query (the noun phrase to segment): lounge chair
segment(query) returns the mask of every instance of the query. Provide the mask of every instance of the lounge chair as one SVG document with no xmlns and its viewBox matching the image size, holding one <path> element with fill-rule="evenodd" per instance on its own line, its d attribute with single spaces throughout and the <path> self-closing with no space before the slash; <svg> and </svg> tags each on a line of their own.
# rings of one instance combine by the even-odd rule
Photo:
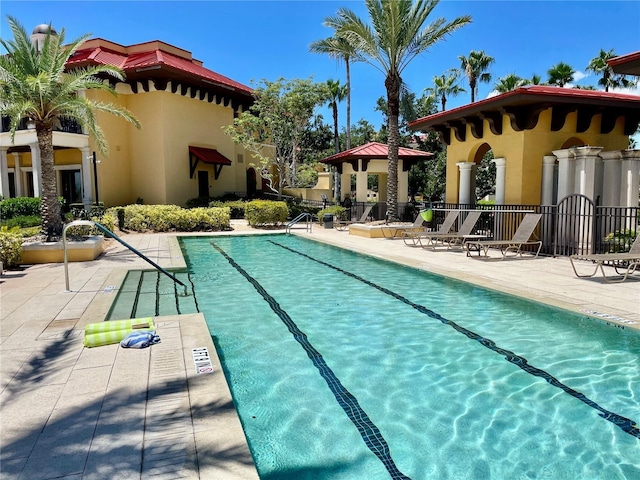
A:
<svg viewBox="0 0 640 480">
<path fill-rule="evenodd" d="M 348 220 L 342 220 L 335 218 L 334 225 L 337 230 L 346 230 L 350 225 L 358 223 L 365 223 L 367 219 L 371 214 L 371 211 L 374 205 L 368 205 L 365 209 L 362 215 L 359 220 L 354 221 Z"/>
<path fill-rule="evenodd" d="M 537 257 L 542 247 L 542 241 L 538 240 L 530 240 L 531 237 L 542 216 L 540 213 L 527 213 L 524 217 L 513 236 L 510 240 L 481 240 L 467 239 L 463 242 L 466 249 L 467 256 L 471 256 L 471 250 L 478 251 L 479 257 L 481 250 L 486 258 L 490 247 L 499 247 L 502 254 L 502 259 L 506 258 L 508 252 L 514 252 L 516 256 L 519 255 L 522 257 L 522 247 L 528 245 L 539 245 L 534 257 Z"/>
<path fill-rule="evenodd" d="M 450 210 L 442 223 L 436 232 L 428 232 L 424 231 L 420 232 L 410 231 L 403 232 L 402 237 L 405 244 L 409 246 L 422 246 L 426 249 L 426 246 L 435 246 L 438 240 L 442 240 L 443 236 L 451 234 L 451 230 L 459 215 L 460 211 L 458 210 Z M 427 241 L 427 245 L 423 245 L 422 241 L 423 239 Z"/>
<path fill-rule="evenodd" d="M 569 257 L 573 269 L 576 276 L 582 278 L 593 277 L 597 272 L 599 268 L 601 271 L 604 281 L 608 283 L 619 283 L 625 281 L 629 275 L 640 269 L 640 234 L 638 234 L 635 239 L 628 252 L 620 253 L 590 254 L 583 255 L 575 254 Z M 581 275 L 577 272 L 574 260 L 588 260 L 595 263 L 595 269 L 591 274 Z M 617 274 L 622 276 L 622 278 L 616 279 L 612 279 L 605 274 L 604 265 L 605 262 L 610 262 Z"/>
<path fill-rule="evenodd" d="M 424 220 L 422 216 L 418 214 L 413 224 L 405 223 L 404 224 L 388 225 L 383 226 L 381 230 L 384 237 L 390 239 L 397 238 L 401 238 L 404 232 L 411 231 L 425 231 L 425 228 L 423 226 Z"/>
</svg>

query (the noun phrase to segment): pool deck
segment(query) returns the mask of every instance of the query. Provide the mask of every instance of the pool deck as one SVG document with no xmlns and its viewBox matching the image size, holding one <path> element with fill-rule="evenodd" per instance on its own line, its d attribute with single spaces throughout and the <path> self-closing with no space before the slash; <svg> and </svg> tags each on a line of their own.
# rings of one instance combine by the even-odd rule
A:
<svg viewBox="0 0 640 480">
<path fill-rule="evenodd" d="M 123 349 L 116 344 L 86 349 L 82 343 L 84 325 L 103 320 L 127 271 L 151 266 L 112 240 L 105 254 L 94 261 L 69 264 L 70 291 L 66 292 L 64 266 L 60 264 L 35 265 L 20 271 L 7 271 L 0 279 L 0 406 L 0 479 L 89 479 L 196 478 L 226 480 L 258 478 L 232 399 L 203 318 L 200 314 L 156 318 L 161 343 L 143 350 Z M 401 240 L 360 237 L 314 225 L 312 232 L 296 229 L 292 233 L 360 252 L 592 316 L 625 328 L 640 329 L 640 273 L 620 284 L 606 284 L 600 277 L 577 279 L 567 258 L 530 258 L 500 260 L 495 251 L 490 259 L 467 258 L 461 251 L 430 251 L 406 246 Z M 122 238 L 164 268 L 179 269 L 185 265 L 173 234 L 127 234 Z M 196 373 L 192 349 L 207 347 L 213 366 L 213 373 Z M 249 230 L 244 223 L 234 221 L 234 234 L 246 234 Z"/>
</svg>

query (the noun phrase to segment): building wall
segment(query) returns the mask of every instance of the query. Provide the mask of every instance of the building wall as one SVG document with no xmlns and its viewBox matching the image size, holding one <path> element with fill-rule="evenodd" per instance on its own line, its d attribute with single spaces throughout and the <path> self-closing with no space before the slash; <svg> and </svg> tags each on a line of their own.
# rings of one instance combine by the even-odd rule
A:
<svg viewBox="0 0 640 480">
<path fill-rule="evenodd" d="M 542 158 L 546 155 L 553 155 L 552 151 L 575 145 L 603 146 L 605 150 L 618 150 L 628 148 L 628 137 L 623 132 L 623 118 L 619 119 L 611 133 L 600 134 L 601 116 L 596 114 L 587 132 L 576 133 L 577 114 L 573 112 L 568 115 L 564 125 L 559 131 L 551 132 L 551 108 L 541 112 L 536 127 L 530 130 L 514 131 L 507 116 L 502 116 L 503 126 L 502 135 L 496 135 L 490 130 L 488 122 L 484 119 L 483 138 L 476 140 L 467 124 L 465 143 L 460 141 L 451 133 L 451 143 L 447 149 L 446 202 L 457 203 L 459 196 L 459 169 L 456 164 L 460 162 L 478 162 L 482 159 L 478 152 L 486 150 L 486 145 L 490 146 L 495 158 L 506 158 L 506 177 L 505 204 L 539 204 L 541 199 L 542 169 Z"/>
<path fill-rule="evenodd" d="M 210 196 L 222 196 L 225 192 L 246 190 L 246 162 L 249 157 L 241 146 L 236 146 L 221 128 L 233 122 L 233 110 L 228 107 L 171 92 L 169 87 L 166 91 L 157 91 L 152 88 L 148 93 L 140 88 L 135 95 L 128 86 L 120 84 L 117 89 L 121 94 L 116 98 L 101 92 L 87 92 L 88 97 L 119 104 L 132 112 L 142 125 L 140 131 L 124 120 L 109 114 L 99 114 L 98 122 L 105 134 L 109 147 L 109 152 L 99 166 L 99 178 L 100 198 L 107 206 L 134 203 L 139 197 L 147 204 L 168 204 L 185 205 L 187 200 L 198 196 L 198 171 L 207 171 L 209 175 Z M 231 166 L 223 166 L 218 180 L 214 180 L 214 166 L 199 162 L 192 178 L 190 178 L 189 145 L 215 149 L 233 162 Z M 239 165 L 236 158 L 239 154 L 243 156 L 244 163 Z"/>
</svg>

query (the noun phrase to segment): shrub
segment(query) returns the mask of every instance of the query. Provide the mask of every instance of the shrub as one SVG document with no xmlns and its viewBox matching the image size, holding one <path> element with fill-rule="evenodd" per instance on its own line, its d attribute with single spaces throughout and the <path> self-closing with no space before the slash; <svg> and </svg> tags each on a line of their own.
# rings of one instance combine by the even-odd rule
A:
<svg viewBox="0 0 640 480">
<path fill-rule="evenodd" d="M 333 215 L 341 220 L 350 220 L 347 218 L 347 210 L 345 207 L 334 205 L 328 207 L 324 209 L 319 210 L 317 214 L 319 223 L 322 223 L 324 214 L 328 214 Z"/>
<path fill-rule="evenodd" d="M 240 200 L 224 201 L 218 200 L 214 200 L 207 205 L 210 207 L 226 207 L 230 208 L 230 218 L 235 219 L 243 219 L 245 216 L 245 208 L 247 202 Z"/>
<path fill-rule="evenodd" d="M 245 212 L 245 216 L 250 226 L 271 225 L 277 225 L 286 221 L 288 214 L 288 208 L 285 202 L 281 201 L 257 200 L 246 203 Z"/>
<path fill-rule="evenodd" d="M 212 208 L 198 207 L 190 209 L 186 209 L 173 205 L 146 205 L 137 204 L 109 209 L 106 214 L 112 219 L 114 227 L 120 211 L 124 211 L 123 225 L 122 229 L 139 232 L 152 231 L 156 232 L 179 231 L 193 231 L 224 230 L 229 229 L 229 223 L 230 219 L 229 208 Z"/>
<path fill-rule="evenodd" d="M 312 216 L 317 218 L 318 214 L 321 209 L 320 207 L 314 206 L 309 205 L 298 202 L 287 202 L 289 210 L 289 216 L 291 219 L 295 218 L 302 213 L 310 213 Z"/>
<path fill-rule="evenodd" d="M 198 197 L 192 198 L 187 200 L 186 204 L 186 208 L 190 209 L 192 208 L 205 207 L 209 206 L 211 199 L 210 197 L 205 196 L 203 197 Z"/>
<path fill-rule="evenodd" d="M 2 221 L 2 225 L 10 229 L 14 227 L 25 228 L 29 227 L 40 226 L 42 222 L 40 215 L 19 215 Z"/>
<path fill-rule="evenodd" d="M 0 230 L 0 260 L 6 268 L 14 267 L 19 265 L 21 260 L 21 254 L 23 237 L 16 226 L 10 230 L 6 227 L 2 227 Z"/>
<path fill-rule="evenodd" d="M 40 216 L 40 206 L 41 202 L 39 197 L 16 197 L 14 198 L 10 198 L 0 201 L 0 218 L 5 220 L 20 216 Z"/>
<path fill-rule="evenodd" d="M 608 234 L 605 238 L 605 241 L 609 243 L 609 253 L 621 253 L 628 252 L 635 239 L 637 231 L 626 229 L 624 230 L 617 230 Z"/>
</svg>

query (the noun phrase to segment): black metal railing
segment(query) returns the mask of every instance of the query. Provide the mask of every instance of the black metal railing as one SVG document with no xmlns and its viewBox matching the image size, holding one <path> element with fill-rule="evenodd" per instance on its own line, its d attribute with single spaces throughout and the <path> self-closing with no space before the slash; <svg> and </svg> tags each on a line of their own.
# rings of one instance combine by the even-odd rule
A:
<svg viewBox="0 0 640 480">
<path fill-rule="evenodd" d="M 54 131 L 59 131 L 68 133 L 81 134 L 83 133 L 80 124 L 74 120 L 65 118 L 60 118 L 58 125 L 54 126 Z M 10 119 L 6 116 L 2 116 L 0 124 L 1 132 L 10 132 Z M 17 130 L 29 130 L 29 124 L 30 123 L 28 119 L 23 119 L 19 124 Z"/>
</svg>

